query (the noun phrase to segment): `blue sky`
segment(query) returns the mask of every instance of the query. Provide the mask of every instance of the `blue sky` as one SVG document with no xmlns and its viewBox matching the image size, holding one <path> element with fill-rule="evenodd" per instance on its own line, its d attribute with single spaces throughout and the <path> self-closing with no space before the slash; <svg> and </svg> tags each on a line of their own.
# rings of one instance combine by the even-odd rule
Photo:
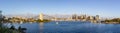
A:
<svg viewBox="0 0 120 33">
<path fill-rule="evenodd" d="M 29 13 L 36 14 L 42 13 L 47 14 L 76 14 L 74 13 L 78 14 L 82 14 L 95 15 L 100 15 L 102 17 L 109 17 L 107 16 L 112 17 L 120 17 L 119 13 L 120 15 L 120 0 L 0 0 L 0 10 L 4 11 L 3 12 L 3 14 L 7 15 L 14 14 L 25 14 Z"/>
</svg>

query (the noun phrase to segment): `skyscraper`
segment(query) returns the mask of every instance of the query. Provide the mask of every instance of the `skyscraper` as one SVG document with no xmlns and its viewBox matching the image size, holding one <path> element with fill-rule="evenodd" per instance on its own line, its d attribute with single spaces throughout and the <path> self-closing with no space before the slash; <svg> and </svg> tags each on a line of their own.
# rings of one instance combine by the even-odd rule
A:
<svg viewBox="0 0 120 33">
<path fill-rule="evenodd" d="M 98 22 L 99 18 L 99 15 L 96 15 L 96 19 Z"/>
<path fill-rule="evenodd" d="M 0 9 L 0 20 L 3 16 L 2 15 L 2 11 Z"/>
<path fill-rule="evenodd" d="M 2 11 L 0 9 L 0 22 L 3 21 L 4 18 L 2 14 Z"/>
</svg>

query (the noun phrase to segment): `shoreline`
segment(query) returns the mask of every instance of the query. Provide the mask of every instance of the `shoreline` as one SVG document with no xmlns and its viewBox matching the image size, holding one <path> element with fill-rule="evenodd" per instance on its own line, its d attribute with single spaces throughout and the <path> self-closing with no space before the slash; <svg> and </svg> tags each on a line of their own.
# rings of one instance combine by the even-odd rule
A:
<svg viewBox="0 0 120 33">
<path fill-rule="evenodd" d="M 102 22 L 100 23 L 111 24 L 120 24 L 120 22 Z"/>
</svg>

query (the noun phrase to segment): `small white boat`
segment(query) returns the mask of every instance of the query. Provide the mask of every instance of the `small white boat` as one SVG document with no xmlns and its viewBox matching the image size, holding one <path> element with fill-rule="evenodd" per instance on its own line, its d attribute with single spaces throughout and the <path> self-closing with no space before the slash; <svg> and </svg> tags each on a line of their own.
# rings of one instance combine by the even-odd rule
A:
<svg viewBox="0 0 120 33">
<path fill-rule="evenodd" d="M 56 24 L 59 24 L 57 21 Z"/>
<path fill-rule="evenodd" d="M 22 20 L 20 23 L 21 24 L 23 24 Z"/>
<path fill-rule="evenodd" d="M 30 22 L 28 23 L 32 23 L 34 22 Z"/>
</svg>

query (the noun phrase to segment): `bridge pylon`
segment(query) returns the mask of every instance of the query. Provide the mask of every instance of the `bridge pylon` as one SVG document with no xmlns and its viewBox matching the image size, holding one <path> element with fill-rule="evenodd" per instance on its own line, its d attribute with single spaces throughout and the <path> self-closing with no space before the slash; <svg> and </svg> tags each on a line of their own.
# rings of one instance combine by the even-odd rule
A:
<svg viewBox="0 0 120 33">
<path fill-rule="evenodd" d="M 42 22 L 44 18 L 44 17 L 42 13 L 39 14 L 39 18 Z"/>
</svg>

